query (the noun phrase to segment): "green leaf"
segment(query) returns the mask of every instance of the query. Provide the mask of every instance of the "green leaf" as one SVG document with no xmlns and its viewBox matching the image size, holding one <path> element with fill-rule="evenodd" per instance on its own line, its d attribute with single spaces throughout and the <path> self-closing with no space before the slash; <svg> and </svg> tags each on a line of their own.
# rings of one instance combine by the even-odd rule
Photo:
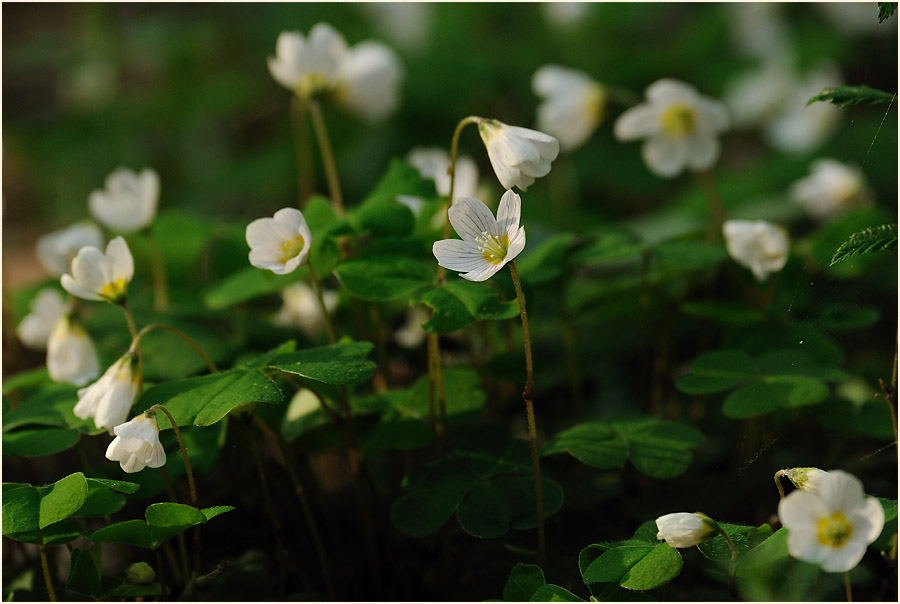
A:
<svg viewBox="0 0 900 604">
<path fill-rule="evenodd" d="M 543 446 L 541 454 L 545 456 L 566 451 L 587 465 L 602 469 L 610 469 L 621 467 L 629 457 L 634 466 L 643 473 L 658 478 L 670 478 L 685 472 L 693 458 L 690 450 L 701 443 L 704 436 L 694 428 L 674 422 L 664 421 L 651 416 L 636 415 L 617 418 L 604 422 L 586 422 L 557 434 Z"/>
<path fill-rule="evenodd" d="M 153 548 L 157 545 L 154 541 L 150 526 L 143 520 L 136 519 L 112 524 L 92 532 L 90 535 L 90 539 L 98 543 L 112 542 L 113 543 L 124 543 L 140 547 Z"/>
<path fill-rule="evenodd" d="M 470 368 L 448 367 L 443 370 L 445 398 L 445 406 L 450 427 L 465 425 L 479 415 L 486 405 L 487 396 L 481 386 L 481 378 L 475 370 Z M 427 376 L 422 376 L 410 390 L 409 398 L 396 401 L 405 405 L 405 409 L 421 418 L 427 418 L 429 411 L 428 392 L 429 384 Z"/>
<path fill-rule="evenodd" d="M 113 524 L 94 531 L 89 537 L 96 542 L 112 542 L 125 543 L 142 547 L 155 548 L 174 535 L 193 526 L 204 523 L 218 515 L 234 509 L 230 506 L 219 506 L 199 510 L 189 505 L 172 503 L 158 503 L 148 506 L 145 512 L 146 522 L 138 519 Z"/>
<path fill-rule="evenodd" d="M 879 23 L 881 23 L 892 16 L 895 12 L 897 8 L 898 2 L 877 2 L 878 10 L 878 15 Z"/>
<path fill-rule="evenodd" d="M 245 266 L 214 285 L 205 291 L 203 295 L 203 300 L 206 307 L 212 310 L 222 310 L 253 299 L 268 295 L 276 294 L 292 283 L 304 280 L 308 275 L 308 271 L 303 267 L 284 275 L 277 275 L 270 271 L 261 269 L 251 266 Z"/>
<path fill-rule="evenodd" d="M 39 528 L 43 529 L 52 524 L 58 522 L 75 514 L 86 500 L 88 490 L 87 481 L 82 473 L 74 473 L 49 486 L 39 488 L 38 491 L 41 499 L 39 509 Z"/>
<path fill-rule="evenodd" d="M 421 326 L 426 330 L 435 333 L 448 333 L 462 328 L 476 321 L 488 319 L 508 319 L 520 314 L 516 300 L 505 302 L 498 299 L 498 290 L 486 282 L 477 283 L 461 279 L 449 279 L 442 284 L 431 287 L 412 296 L 409 303 L 424 303 L 433 309 L 433 317 Z"/>
<path fill-rule="evenodd" d="M 769 569 L 775 564 L 788 556 L 787 539 L 788 531 L 783 526 L 770 537 L 738 559 L 735 568 L 735 574 L 741 578 L 747 578 Z"/>
<path fill-rule="evenodd" d="M 247 403 L 280 403 L 283 399 L 281 392 L 273 382 L 258 369 L 251 370 L 234 370 L 164 383 L 147 390 L 138 402 L 138 409 L 145 410 L 156 404 L 163 405 L 173 416 L 179 426 L 190 425 L 207 426 L 218 422 L 233 409 Z M 170 423 L 165 414 L 160 413 L 157 417 L 160 429 L 170 428 Z"/>
<path fill-rule="evenodd" d="M 406 206 L 391 199 L 385 199 L 375 202 L 365 203 L 355 210 L 350 217 L 350 223 L 356 231 L 362 234 L 367 233 L 374 238 L 401 238 L 410 234 L 415 224 L 415 219 L 410 209 Z"/>
<path fill-rule="evenodd" d="M 535 602 L 583 602 L 584 600 L 573 594 L 564 588 L 560 586 L 550 584 L 540 587 L 532 596 L 530 601 Z"/>
<path fill-rule="evenodd" d="M 433 181 L 423 178 L 415 167 L 398 158 L 393 158 L 390 163 L 387 171 L 368 194 L 361 205 L 365 205 L 390 200 L 394 200 L 397 195 L 405 195 L 426 198 L 432 198 L 436 195 Z"/>
<path fill-rule="evenodd" d="M 544 586 L 546 582 L 541 568 L 537 565 L 530 565 L 518 562 L 511 572 L 504 588 L 502 597 L 505 602 L 522 602 L 529 601 L 538 589 Z"/>
<path fill-rule="evenodd" d="M 3 455 L 31 457 L 55 454 L 68 449 L 77 444 L 81 437 L 81 433 L 77 430 L 62 428 L 41 428 L 11 431 L 3 434 Z"/>
<path fill-rule="evenodd" d="M 200 510 L 205 517 L 207 522 L 208 521 L 221 514 L 226 513 L 235 509 L 235 506 L 212 506 L 214 507 L 204 508 Z"/>
<path fill-rule="evenodd" d="M 750 308 L 743 304 L 718 301 L 702 301 L 698 302 L 684 302 L 679 309 L 687 315 L 711 320 L 723 325 L 737 325 L 759 323 L 765 319 L 765 314 L 758 309 Z"/>
<path fill-rule="evenodd" d="M 88 485 L 98 484 L 119 492 L 127 494 L 133 494 L 138 490 L 139 485 L 133 482 L 95 478 L 87 478 Z"/>
<path fill-rule="evenodd" d="M 616 583 L 627 589 L 644 591 L 657 588 L 669 582 L 680 573 L 683 563 L 680 553 L 666 543 L 652 544 L 631 540 L 618 543 L 606 551 L 587 566 L 582 576 L 586 583 L 607 582 Z"/>
<path fill-rule="evenodd" d="M 17 533 L 7 536 L 13 539 L 25 543 L 38 544 L 43 540 L 44 545 L 57 545 L 71 542 L 84 535 L 84 530 L 80 523 L 72 518 L 68 518 L 47 527 L 39 532 L 37 530 Z"/>
<path fill-rule="evenodd" d="M 23 405 L 13 410 L 3 413 L 2 424 L 4 433 L 15 428 L 23 426 L 39 426 L 66 427 L 66 420 L 54 407 L 47 406 Z"/>
<path fill-rule="evenodd" d="M 33 388 L 34 387 L 50 381 L 49 375 L 46 366 L 41 366 L 34 369 L 23 371 L 14 375 L 4 378 L 2 385 L 2 394 L 6 395 L 17 390 Z M 4 417 L 3 425 L 5 426 L 6 422 Z"/>
<path fill-rule="evenodd" d="M 409 389 L 393 389 L 370 397 L 353 399 L 354 414 L 375 413 L 379 414 L 378 420 L 362 437 L 363 456 L 368 459 L 376 452 L 386 450 L 410 450 L 424 447 L 432 441 L 434 433 L 425 414 L 411 408 L 409 401 L 411 393 Z"/>
<path fill-rule="evenodd" d="M 552 281 L 567 271 L 567 254 L 575 238 L 571 233 L 563 233 L 554 236 L 542 242 L 533 249 L 526 249 L 520 257 L 516 259 L 516 265 L 523 282 L 532 286 L 536 286 Z"/>
<path fill-rule="evenodd" d="M 863 103 L 868 104 L 884 104 L 891 103 L 896 95 L 879 90 L 866 86 L 836 86 L 838 87 L 825 88 L 817 95 L 813 97 L 807 102 L 807 106 L 817 101 L 830 102 L 838 106 L 843 107 L 851 106 Z"/>
<path fill-rule="evenodd" d="M 506 534 L 510 528 L 524 530 L 536 527 L 537 510 L 534 492 L 535 484 L 533 476 L 499 476 L 472 488 L 457 508 L 457 520 L 461 528 L 471 535 L 482 538 L 495 538 Z M 561 487 L 554 481 L 542 477 L 541 483 L 545 518 L 554 514 L 562 507 L 563 495 Z"/>
<path fill-rule="evenodd" d="M 627 258 L 638 255 L 644 252 L 646 245 L 633 233 L 625 231 L 604 231 L 598 235 L 594 241 L 575 253 L 574 258 L 575 262 L 588 264 L 606 262 Z"/>
<path fill-rule="evenodd" d="M 371 342 L 343 342 L 333 345 L 303 350 L 278 356 L 269 362 L 268 366 L 315 382 L 336 385 L 354 385 L 363 383 L 371 379 L 375 369 L 375 363 L 367 359 L 374 346 Z"/>
<path fill-rule="evenodd" d="M 452 515 L 469 490 L 478 483 L 476 478 L 464 468 L 455 463 L 447 461 L 439 461 L 420 466 L 405 478 L 404 494 L 391 505 L 390 515 L 392 524 L 401 531 L 412 536 L 425 536 L 436 532 Z"/>
<path fill-rule="evenodd" d="M 71 555 L 69 572 L 65 586 L 67 591 L 92 597 L 102 594 L 102 562 L 101 557 L 102 553 L 100 544 L 95 544 L 89 550 L 74 549 Z"/>
<path fill-rule="evenodd" d="M 878 499 L 884 509 L 885 517 L 884 527 L 879 537 L 870 546 L 879 550 L 886 550 L 890 549 L 894 536 L 898 531 L 898 501 L 879 497 Z"/>
<path fill-rule="evenodd" d="M 730 524 L 719 522 L 719 525 L 729 536 L 741 555 L 760 544 L 772 534 L 771 526 L 764 524 L 759 527 Z M 721 535 L 717 535 L 703 542 L 697 546 L 701 553 L 707 558 L 725 563 L 730 561 L 732 554 L 731 548 Z"/>
<path fill-rule="evenodd" d="M 372 256 L 344 262 L 335 269 L 335 273 L 342 284 L 351 294 L 358 298 L 369 301 L 386 301 L 401 298 L 431 283 L 433 276 L 432 272 L 420 262 L 411 258 L 402 256 Z"/>
<path fill-rule="evenodd" d="M 151 227 L 156 240 L 156 244 L 162 255 L 167 276 L 171 280 L 192 280 L 198 269 L 201 255 L 209 243 L 212 230 L 210 222 L 205 218 L 170 209 L 159 213 L 154 220 Z"/>
<path fill-rule="evenodd" d="M 88 481 L 88 494 L 83 504 L 78 510 L 76 515 L 80 517 L 86 517 L 103 516 L 117 512 L 126 504 L 126 497 L 122 494 L 105 487 L 105 486 Z"/>
<path fill-rule="evenodd" d="M 692 270 L 700 270 L 714 267 L 724 260 L 727 254 L 723 243 L 715 244 L 704 241 L 678 240 L 671 240 L 657 245 L 652 252 L 664 263 L 681 269 Z"/>
<path fill-rule="evenodd" d="M 3 483 L 2 498 L 2 534 L 8 536 L 16 533 L 39 530 L 40 503 L 40 496 L 38 490 L 29 484 L 9 483 Z"/>
<path fill-rule="evenodd" d="M 897 224 L 874 227 L 855 233 L 835 251 L 830 263 L 831 266 L 853 257 L 884 251 L 897 251 Z"/>
</svg>

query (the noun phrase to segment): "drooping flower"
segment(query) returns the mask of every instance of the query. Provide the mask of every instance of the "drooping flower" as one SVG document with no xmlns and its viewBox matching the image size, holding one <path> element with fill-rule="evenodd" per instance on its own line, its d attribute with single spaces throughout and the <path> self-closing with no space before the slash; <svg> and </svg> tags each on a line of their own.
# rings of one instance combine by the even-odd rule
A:
<svg viewBox="0 0 900 604">
<path fill-rule="evenodd" d="M 61 284 L 65 290 L 77 297 L 89 300 L 103 301 L 115 304 L 123 303 L 127 296 L 127 287 L 133 276 L 134 270 L 133 259 L 127 244 L 120 235 L 108 243 L 105 253 L 94 247 L 82 247 L 72 261 L 71 274 L 62 274 Z"/>
<path fill-rule="evenodd" d="M 67 382 L 77 386 L 83 386 L 100 376 L 100 368 L 99 359 L 94 345 L 88 333 L 77 319 L 72 314 L 64 313 L 56 322 L 46 343 L 47 349 L 46 362 L 49 376 L 53 380 L 59 382 Z"/>
<path fill-rule="evenodd" d="M 521 198 L 515 193 L 508 189 L 501 198 L 496 220 L 487 205 L 475 198 L 459 198 L 449 209 L 450 222 L 462 240 L 450 239 L 438 241 L 433 244 L 433 253 L 440 265 L 449 270 L 462 272 L 461 277 L 471 281 L 484 281 L 497 272 L 507 263 L 513 260 L 524 248 L 526 239 L 524 227 L 519 226 L 521 211 Z"/>
<path fill-rule="evenodd" d="M 128 352 L 111 365 L 96 382 L 78 391 L 78 400 L 72 412 L 81 419 L 93 418 L 96 428 L 105 428 L 112 434 L 113 428 L 125 422 L 137 392 L 139 375 L 136 369 L 138 356 L 132 352 Z"/>
<path fill-rule="evenodd" d="M 347 45 L 342 35 L 327 23 L 318 23 L 312 27 L 307 37 L 296 31 L 281 33 L 276 42 L 276 55 L 268 57 L 268 66 L 271 74 L 278 83 L 304 98 L 310 98 L 318 94 L 330 91 L 336 83 L 339 69 L 347 50 Z"/>
<path fill-rule="evenodd" d="M 19 324 L 16 329 L 16 333 L 24 345 L 36 350 L 46 350 L 47 342 L 57 322 L 63 315 L 65 311 L 65 303 L 62 297 L 56 289 L 46 288 L 39 291 L 37 295 L 29 304 L 30 312 Z"/>
<path fill-rule="evenodd" d="M 107 459 L 120 462 L 121 469 L 128 473 L 135 473 L 147 467 L 156 468 L 164 466 L 166 462 L 166 454 L 159 438 L 159 428 L 155 415 L 149 415 L 145 412 L 124 423 L 117 425 L 113 431 L 116 437 L 109 445 L 105 454 Z"/>
<path fill-rule="evenodd" d="M 614 134 L 619 141 L 629 141 L 647 138 L 641 150 L 643 158 L 649 169 L 658 176 L 668 178 L 676 176 L 686 168 L 695 171 L 705 170 L 714 165 L 720 154 L 718 134 L 729 127 L 729 118 L 724 104 L 711 98 L 700 95 L 694 87 L 673 79 L 661 79 L 650 85 L 646 91 L 647 102 L 631 108 L 622 113 L 614 124 Z"/>
<path fill-rule="evenodd" d="M 795 487 L 811 493 L 820 494 L 820 486 L 822 481 L 829 472 L 813 467 L 799 467 L 787 470 L 787 475 L 789 479 Z"/>
<path fill-rule="evenodd" d="M 312 239 L 311 234 L 302 212 L 292 208 L 284 208 L 274 213 L 273 218 L 261 218 L 253 221 L 246 228 L 245 238 L 250 248 L 249 261 L 255 267 L 268 270 L 280 275 L 289 273 L 307 261 Z"/>
<path fill-rule="evenodd" d="M 406 158 L 407 162 L 418 170 L 422 177 L 432 179 L 435 183 L 435 189 L 439 196 L 449 196 L 450 178 L 448 172 L 451 161 L 449 154 L 443 149 L 436 147 L 429 148 L 421 147 L 416 147 L 409 152 Z M 478 183 L 478 167 L 470 157 L 462 155 L 457 157 L 454 190 L 455 198 L 475 196 Z"/>
<path fill-rule="evenodd" d="M 751 270 L 758 281 L 765 281 L 771 273 L 779 271 L 783 268 L 787 261 L 789 248 L 789 238 L 786 231 L 783 227 L 763 221 L 730 220 L 723 223 L 723 233 L 727 250 L 730 256 L 739 264 Z"/>
<path fill-rule="evenodd" d="M 364 120 L 375 122 L 383 119 L 395 111 L 399 104 L 399 89 L 404 73 L 403 68 L 395 52 L 383 43 L 371 40 L 366 40 L 349 49 L 340 66 L 334 94 L 336 102 Z"/>
<path fill-rule="evenodd" d="M 657 539 L 664 540 L 671 546 L 675 548 L 687 548 L 695 546 L 705 541 L 716 534 L 717 530 L 715 522 L 703 513 L 671 513 L 657 518 L 656 523 L 658 531 Z"/>
<path fill-rule="evenodd" d="M 491 164 L 502 186 L 507 190 L 515 186 L 524 191 L 534 182 L 535 178 L 544 176 L 549 173 L 552 161 L 556 159 L 559 151 L 559 141 L 554 137 L 538 131 L 520 127 L 508 125 L 493 119 L 479 119 L 478 126 L 480 135 L 486 147 Z"/>
<path fill-rule="evenodd" d="M 860 169 L 830 158 L 823 158 L 812 162 L 811 174 L 793 184 L 790 189 L 790 197 L 802 205 L 808 214 L 817 219 L 823 220 L 851 208 L 871 204 L 874 195 Z"/>
<path fill-rule="evenodd" d="M 532 90 L 544 100 L 537 110 L 537 128 L 557 138 L 563 151 L 570 151 L 584 144 L 605 118 L 606 92 L 603 86 L 582 71 L 555 65 L 547 65 L 540 68 L 532 77 Z"/>
<path fill-rule="evenodd" d="M 281 292 L 284 304 L 273 319 L 273 323 L 280 327 L 295 327 L 304 331 L 307 335 L 312 336 L 319 332 L 325 325 L 322 308 L 312 287 L 301 281 L 287 286 Z M 336 307 L 339 299 L 338 291 L 323 290 L 322 295 L 329 314 Z"/>
<path fill-rule="evenodd" d="M 138 173 L 126 168 L 118 168 L 105 178 L 105 189 L 93 191 L 89 197 L 89 208 L 94 218 L 107 227 L 122 232 L 132 232 L 145 228 L 153 221 L 157 210 L 160 186 L 158 174 L 153 169 L 145 168 Z"/>
<path fill-rule="evenodd" d="M 862 484 L 857 478 L 841 470 L 831 470 L 821 477 L 817 493 L 799 489 L 791 493 L 779 503 L 778 511 L 779 519 L 788 531 L 787 543 L 790 556 L 818 565 L 827 572 L 846 572 L 855 567 L 864 556 L 867 546 L 878 538 L 883 529 L 885 518 L 883 508 L 877 499 L 865 497 Z"/>
<path fill-rule="evenodd" d="M 103 244 L 103 233 L 97 225 L 89 221 L 82 221 L 65 228 L 50 233 L 39 238 L 36 245 L 36 253 L 40 262 L 47 272 L 53 276 L 60 276 L 69 270 L 72 260 L 82 247 L 92 247 L 101 248 Z"/>
</svg>

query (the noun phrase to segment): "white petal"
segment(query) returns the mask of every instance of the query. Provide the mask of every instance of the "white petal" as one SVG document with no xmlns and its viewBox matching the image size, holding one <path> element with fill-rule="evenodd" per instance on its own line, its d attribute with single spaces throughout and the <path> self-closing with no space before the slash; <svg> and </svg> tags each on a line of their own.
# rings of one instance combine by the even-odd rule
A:
<svg viewBox="0 0 900 604">
<path fill-rule="evenodd" d="M 399 89 L 403 74 L 403 69 L 394 51 L 382 43 L 373 41 L 364 41 L 353 47 L 348 53 L 341 67 L 339 78 L 339 101 L 365 120 L 374 121 L 382 119 L 394 111 L 399 103 Z"/>
<path fill-rule="evenodd" d="M 518 229 L 517 232 L 510 240 L 505 261 L 507 262 L 511 261 L 517 257 L 525 247 L 526 239 L 524 225 Z"/>
<path fill-rule="evenodd" d="M 819 483 L 819 495 L 831 511 L 847 514 L 851 513 L 862 504 L 864 493 L 862 483 L 855 476 L 840 470 L 829 470 L 826 476 L 822 477 Z"/>
<path fill-rule="evenodd" d="M 616 139 L 623 142 L 640 139 L 657 134 L 661 131 L 661 125 L 658 117 L 659 111 L 649 104 L 644 103 L 631 108 L 622 113 L 615 122 L 613 128 Z"/>
<path fill-rule="evenodd" d="M 688 148 L 684 139 L 675 139 L 662 135 L 658 135 L 647 140 L 642 147 L 642 156 L 649 169 L 658 176 L 669 178 L 676 176 L 685 168 L 688 160 Z"/>
<path fill-rule="evenodd" d="M 867 531 L 860 531 L 861 535 L 865 537 L 865 543 L 868 544 L 876 540 L 880 535 L 884 527 L 885 521 L 884 509 L 878 500 L 870 497 L 866 497 L 863 502 L 855 509 L 854 516 L 857 518 L 865 518 Z M 853 527 L 857 527 L 856 522 Z"/>
<path fill-rule="evenodd" d="M 712 167 L 718 159 L 720 152 L 720 144 L 717 137 L 706 134 L 698 133 L 689 138 L 689 160 L 688 165 L 694 171 L 701 171 Z"/>
<path fill-rule="evenodd" d="M 779 502 L 778 515 L 781 522 L 790 532 L 797 532 L 815 530 L 820 519 L 827 517 L 832 513 L 819 496 L 806 491 L 798 490 L 793 492 Z"/>
<path fill-rule="evenodd" d="M 698 127 L 707 132 L 721 132 L 729 128 L 730 124 L 730 120 L 728 112 L 724 104 L 716 100 L 706 97 L 701 97 L 697 99 L 695 106 L 698 112 Z"/>
<path fill-rule="evenodd" d="M 474 243 L 453 239 L 436 241 L 433 245 L 433 253 L 440 265 L 449 270 L 464 272 L 476 270 L 490 263 L 485 259 L 483 254 Z"/>
<path fill-rule="evenodd" d="M 532 76 L 532 88 L 536 95 L 547 97 L 566 97 L 579 96 L 596 84 L 592 78 L 582 71 L 551 64 L 542 67 Z"/>
<path fill-rule="evenodd" d="M 477 281 L 475 282 L 485 281 L 505 266 L 506 262 L 496 264 L 486 262 L 483 267 L 467 273 L 461 274 L 460 276 L 470 281 Z"/>
<path fill-rule="evenodd" d="M 498 209 L 496 222 L 500 233 L 505 233 L 511 242 L 518 230 L 521 216 L 521 200 L 520 196 L 511 190 L 507 190 L 503 195 L 500 201 Z"/>
<path fill-rule="evenodd" d="M 484 233 L 495 236 L 502 234 L 493 215 L 488 207 L 481 201 L 476 198 L 458 198 L 454 204 L 449 208 L 449 217 L 451 224 L 459 235 L 466 241 L 473 241 Z"/>
<path fill-rule="evenodd" d="M 699 95 L 696 88 L 684 82 L 678 80 L 667 78 L 655 81 L 645 90 L 645 95 L 648 100 L 655 105 L 660 106 L 668 105 L 676 101 L 687 102 L 693 106 L 696 100 Z"/>
<path fill-rule="evenodd" d="M 863 557 L 866 551 L 866 546 L 852 541 L 839 548 L 822 548 L 825 553 L 824 559 L 821 562 L 821 568 L 827 572 L 846 572 L 854 568 Z"/>
<path fill-rule="evenodd" d="M 102 300 L 99 295 L 93 291 L 89 290 L 82 286 L 69 275 L 64 273 L 61 278 L 61 284 L 64 289 L 72 295 L 82 299 L 99 301 Z"/>
<path fill-rule="evenodd" d="M 134 271 L 134 267 L 133 258 L 127 244 L 123 238 L 119 236 L 110 241 L 106 249 L 106 255 L 110 262 L 111 266 L 111 276 L 114 281 L 121 279 L 127 283 L 131 281 Z"/>
</svg>

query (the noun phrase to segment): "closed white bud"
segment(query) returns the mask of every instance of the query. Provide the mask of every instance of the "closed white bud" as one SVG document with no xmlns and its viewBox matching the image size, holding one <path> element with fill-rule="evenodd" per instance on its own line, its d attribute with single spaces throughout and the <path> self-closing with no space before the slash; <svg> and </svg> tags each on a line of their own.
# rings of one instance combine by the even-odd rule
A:
<svg viewBox="0 0 900 604">
<path fill-rule="evenodd" d="M 671 546 L 677 548 L 688 548 L 698 545 L 713 536 L 717 531 L 716 523 L 703 513 L 671 513 L 660 517 L 655 521 L 658 529 L 657 539 L 664 540 Z"/>
</svg>

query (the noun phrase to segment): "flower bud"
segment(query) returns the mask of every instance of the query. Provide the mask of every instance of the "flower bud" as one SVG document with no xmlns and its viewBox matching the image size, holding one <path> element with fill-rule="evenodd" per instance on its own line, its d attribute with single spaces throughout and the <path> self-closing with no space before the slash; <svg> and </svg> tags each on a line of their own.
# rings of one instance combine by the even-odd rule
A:
<svg viewBox="0 0 900 604">
<path fill-rule="evenodd" d="M 717 531 L 717 525 L 711 518 L 701 513 L 672 513 L 659 517 L 656 521 L 658 530 L 657 539 L 664 540 L 671 546 L 677 548 L 686 548 L 698 545 L 713 536 Z"/>
<path fill-rule="evenodd" d="M 155 580 L 156 574 L 153 568 L 145 562 L 136 562 L 127 567 L 125 571 L 126 581 L 133 584 L 139 584 L 143 585 L 151 583 Z"/>
</svg>

